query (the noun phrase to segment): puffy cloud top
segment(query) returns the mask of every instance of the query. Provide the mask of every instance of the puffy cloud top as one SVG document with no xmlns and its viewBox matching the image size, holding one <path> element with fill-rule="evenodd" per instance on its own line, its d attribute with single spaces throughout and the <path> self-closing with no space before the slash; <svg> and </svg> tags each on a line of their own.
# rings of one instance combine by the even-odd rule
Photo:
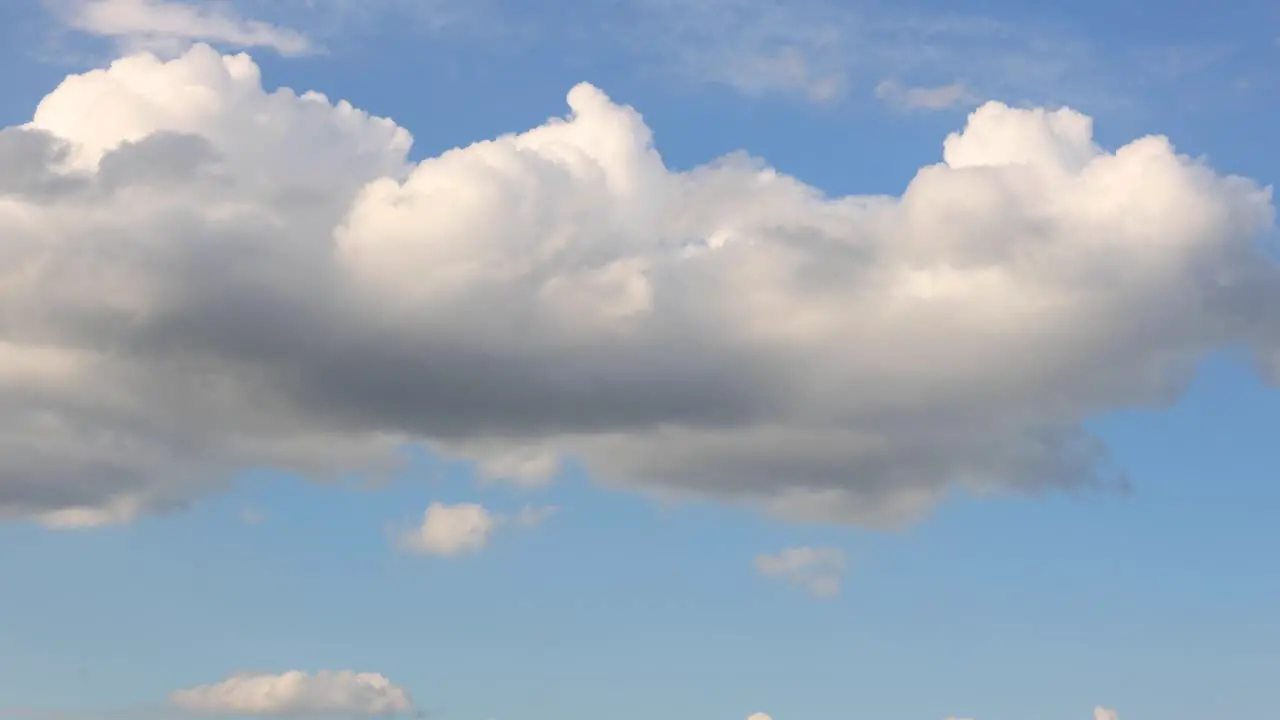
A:
<svg viewBox="0 0 1280 720">
<path fill-rule="evenodd" d="M 746 155 L 733 155 L 683 173 L 667 170 L 640 115 L 587 84 L 571 89 L 567 117 L 410 164 L 408 131 L 318 93 L 265 92 L 254 61 L 198 46 L 168 63 L 141 54 L 66 80 L 37 107 L 32 123 L 0 133 L 0 403 L 0 512 L 66 526 L 114 522 L 217 488 L 239 469 L 268 466 L 312 475 L 383 472 L 410 442 L 477 462 L 484 473 L 538 483 L 571 457 L 610 485 L 755 504 L 788 518 L 883 525 L 913 518 L 954 488 L 976 493 L 1094 484 L 1112 479 L 1103 449 L 1081 429 L 1083 420 L 1117 408 L 1164 404 L 1183 389 L 1201 356 L 1218 348 L 1243 345 L 1271 354 L 1280 344 L 1265 301 L 1279 297 L 1277 268 L 1254 247 L 1274 218 L 1269 191 L 1178 154 L 1165 138 L 1146 136 L 1111 152 L 1094 143 L 1090 119 L 1071 110 L 1023 110 L 988 102 L 944 142 L 942 162 L 922 168 L 900 196 L 831 197 Z"/>
</svg>

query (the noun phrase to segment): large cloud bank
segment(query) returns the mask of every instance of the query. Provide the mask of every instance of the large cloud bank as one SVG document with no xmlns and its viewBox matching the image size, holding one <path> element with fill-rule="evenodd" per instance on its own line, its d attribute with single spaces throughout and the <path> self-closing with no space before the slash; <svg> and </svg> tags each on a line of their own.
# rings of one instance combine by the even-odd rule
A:
<svg viewBox="0 0 1280 720">
<path fill-rule="evenodd" d="M 547 478 L 565 457 L 581 461 L 602 484 L 760 505 L 783 517 L 876 525 L 910 519 L 953 488 L 981 493 L 1105 482 L 1105 452 L 1081 430 L 1081 421 L 1111 409 L 1164 403 L 1176 395 L 1205 353 L 1227 346 L 1274 347 L 1268 307 L 1280 276 L 1256 245 L 1273 220 L 1270 192 L 1175 153 L 1166 138 L 1145 136 L 1110 153 L 1093 143 L 1090 118 L 1071 111 L 1020 110 L 989 102 L 944 142 L 942 162 L 921 169 L 900 197 L 830 197 L 743 154 L 683 172 L 666 169 L 639 114 L 585 84 L 571 89 L 569 117 L 412 164 L 411 135 L 393 123 L 315 93 L 265 92 L 253 60 L 198 46 L 169 63 L 141 54 L 66 80 L 40 103 L 30 124 L 0 132 L 0 512 L 60 526 L 118 522 L 216 489 L 240 469 L 269 466 L 314 476 L 385 471 L 411 442 L 477 461 L 482 471 L 529 483 Z"/>
</svg>

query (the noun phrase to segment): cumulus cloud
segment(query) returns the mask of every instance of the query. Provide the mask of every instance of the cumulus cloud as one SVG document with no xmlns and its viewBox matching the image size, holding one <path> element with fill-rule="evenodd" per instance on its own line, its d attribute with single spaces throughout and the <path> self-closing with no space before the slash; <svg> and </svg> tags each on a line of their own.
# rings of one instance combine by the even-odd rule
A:
<svg viewBox="0 0 1280 720">
<path fill-rule="evenodd" d="M 846 566 L 844 553 L 839 548 L 821 547 L 791 547 L 774 554 L 763 554 L 755 557 L 755 566 L 758 572 L 766 578 L 782 580 L 803 589 L 816 597 L 831 598 L 839 594 Z"/>
<path fill-rule="evenodd" d="M 497 526 L 497 521 L 489 511 L 479 504 L 465 503 L 454 505 L 432 503 L 424 513 L 423 520 L 419 526 L 401 536 L 400 548 L 413 552 L 448 557 L 477 552 L 485 547 Z"/>
<path fill-rule="evenodd" d="M 242 48 L 260 47 L 273 49 L 285 55 L 300 55 L 315 51 L 315 45 L 303 33 L 264 22 L 241 18 L 227 2 L 183 2 L 176 0 L 61 0 L 57 6 L 68 27 L 89 34 L 116 39 L 129 48 L 171 51 L 188 46 L 193 42 L 202 41 Z"/>
<path fill-rule="evenodd" d="M 608 486 L 757 505 L 780 517 L 879 526 L 911 520 L 954 489 L 979 494 L 1097 485 L 1119 480 L 1082 422 L 1118 408 L 1158 406 L 1176 398 L 1205 354 L 1224 347 L 1279 348 L 1272 316 L 1280 274 L 1255 245 L 1274 220 L 1269 191 L 1179 154 L 1163 136 L 1141 137 L 1111 152 L 1094 143 L 1090 118 L 1073 111 L 980 106 L 898 196 L 832 196 L 739 153 L 681 173 L 666 168 L 640 115 L 587 84 L 571 89 L 569 116 L 411 164 L 409 131 L 318 93 L 266 92 L 254 61 L 199 45 L 166 63 L 144 53 L 66 80 L 39 104 L 30 123 L 0 133 L 0 404 L 0 512 L 69 527 L 117 522 L 221 488 L 240 469 L 270 467 L 314 477 L 389 472 L 410 443 L 475 463 L 494 477 L 542 483 L 570 458 Z"/>
<path fill-rule="evenodd" d="M 520 528 L 534 528 L 546 521 L 558 509 L 551 506 L 527 506 L 511 517 L 493 513 L 481 505 L 473 503 L 452 504 L 432 503 L 424 513 L 422 523 L 399 537 L 399 547 L 408 552 L 445 557 L 451 557 L 478 552 L 486 547 L 494 534 L 505 524 Z"/>
<path fill-rule="evenodd" d="M 235 675 L 219 683 L 175 691 L 169 696 L 170 704 L 184 711 L 203 714 L 258 716 L 307 716 L 335 714 L 365 716 L 393 715 L 408 712 L 413 707 L 407 692 L 380 674 L 324 670 L 312 674 L 298 670 L 290 670 L 281 674 L 247 673 Z"/>
</svg>

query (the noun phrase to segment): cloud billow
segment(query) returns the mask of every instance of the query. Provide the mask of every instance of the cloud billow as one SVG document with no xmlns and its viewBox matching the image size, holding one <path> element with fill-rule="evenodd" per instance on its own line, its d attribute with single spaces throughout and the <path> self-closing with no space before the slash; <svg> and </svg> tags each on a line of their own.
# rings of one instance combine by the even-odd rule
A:
<svg viewBox="0 0 1280 720">
<path fill-rule="evenodd" d="M 1259 299 L 1275 298 L 1280 276 L 1255 245 L 1274 220 L 1269 191 L 1178 154 L 1164 137 L 1142 137 L 1111 153 L 1093 143 L 1091 121 L 1079 113 L 982 105 L 944 142 L 942 162 L 922 168 L 901 195 L 832 197 L 749 156 L 733 155 L 683 173 L 666 169 L 639 114 L 586 84 L 569 92 L 570 116 L 411 164 L 409 131 L 318 93 L 266 92 L 254 61 L 198 45 L 168 63 L 140 54 L 65 81 L 40 103 L 30 124 L 0 131 L 0 403 L 0 513 L 68 527 L 117 522 L 216 490 L 243 469 L 269 467 L 315 476 L 389 472 L 412 443 L 533 483 L 572 457 L 608 486 L 758 505 L 781 517 L 879 526 L 913 519 L 954 488 L 982 494 L 1106 482 L 1106 451 L 1081 428 L 1085 420 L 1118 408 L 1159 405 L 1177 396 L 1207 352 L 1238 345 L 1271 353 L 1280 343 Z"/>
</svg>

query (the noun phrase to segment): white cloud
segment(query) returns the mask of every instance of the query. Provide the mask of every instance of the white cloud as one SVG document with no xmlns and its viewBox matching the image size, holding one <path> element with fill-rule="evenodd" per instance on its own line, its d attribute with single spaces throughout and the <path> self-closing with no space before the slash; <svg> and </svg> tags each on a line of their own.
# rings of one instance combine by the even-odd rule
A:
<svg viewBox="0 0 1280 720">
<path fill-rule="evenodd" d="M 400 545 L 402 549 L 417 553 L 449 557 L 478 552 L 486 546 L 498 525 L 498 520 L 483 506 L 471 502 L 452 505 L 432 503 L 424 513 L 423 520 L 419 526 L 401 536 Z"/>
<path fill-rule="evenodd" d="M 119 40 L 130 48 L 173 52 L 199 41 L 214 43 L 240 48 L 263 47 L 275 50 L 285 55 L 297 55 L 314 52 L 317 48 L 303 33 L 260 21 L 241 18 L 228 2 L 185 2 L 177 0 L 61 0 L 61 13 L 68 26 L 78 31 Z"/>
<path fill-rule="evenodd" d="M 390 715 L 408 712 L 414 708 L 406 691 L 379 674 L 324 670 L 311 674 L 298 670 L 291 670 L 278 675 L 245 673 L 233 676 L 219 683 L 175 691 L 169 697 L 171 705 L 185 711 L 204 714 L 229 715 L 313 716 L 320 714 L 335 714 L 369 716 Z"/>
<path fill-rule="evenodd" d="M 967 104 L 974 104 L 977 100 L 965 84 L 959 81 L 948 84 L 935 86 L 905 86 L 895 79 L 890 78 L 882 81 L 875 88 L 876 96 L 891 107 L 907 110 L 939 110 Z"/>
<path fill-rule="evenodd" d="M 478 552 L 486 547 L 496 532 L 505 524 L 521 528 L 533 528 L 542 524 L 559 509 L 551 506 L 524 506 L 513 518 L 493 513 L 479 504 L 465 503 L 450 505 L 436 502 L 431 504 L 424 513 L 422 522 L 415 528 L 402 534 L 399 539 L 400 548 L 409 552 L 446 557 L 451 557 Z"/>
<path fill-rule="evenodd" d="M 41 102 L 30 125 L 0 131 L 0 404 L 0 513 L 67 525 L 120 521 L 222 488 L 239 469 L 273 467 L 314 477 L 391 471 L 409 442 L 480 463 L 491 474 L 541 482 L 569 458 L 607 485 L 756 505 L 784 518 L 881 526 L 913 519 L 955 489 L 980 494 L 1105 484 L 1115 479 L 1084 421 L 1119 408 L 1164 405 L 1184 388 L 1200 358 L 1224 346 L 1280 349 L 1271 308 L 1280 293 L 1280 274 L 1254 243 L 1273 222 L 1269 191 L 1178 154 L 1164 137 L 1141 137 L 1113 152 L 1097 146 L 1084 114 L 983 104 L 944 142 L 940 162 L 922 168 L 900 196 L 833 197 L 741 154 L 681 173 L 666 168 L 640 115 L 586 84 L 571 90 L 571 117 L 410 164 L 410 134 L 395 124 L 315 93 L 264 92 L 255 63 L 199 46 L 170 63 L 139 55 L 67 80 Z"/>
<path fill-rule="evenodd" d="M 758 712 L 750 715 L 746 720 L 772 720 L 771 716 L 765 713 Z"/>
<path fill-rule="evenodd" d="M 755 558 L 755 567 L 760 574 L 767 578 L 782 580 L 801 588 L 818 598 L 831 598 L 839 594 L 846 566 L 844 553 L 839 548 L 821 547 L 791 547 L 774 554 L 761 554 Z"/>
</svg>

